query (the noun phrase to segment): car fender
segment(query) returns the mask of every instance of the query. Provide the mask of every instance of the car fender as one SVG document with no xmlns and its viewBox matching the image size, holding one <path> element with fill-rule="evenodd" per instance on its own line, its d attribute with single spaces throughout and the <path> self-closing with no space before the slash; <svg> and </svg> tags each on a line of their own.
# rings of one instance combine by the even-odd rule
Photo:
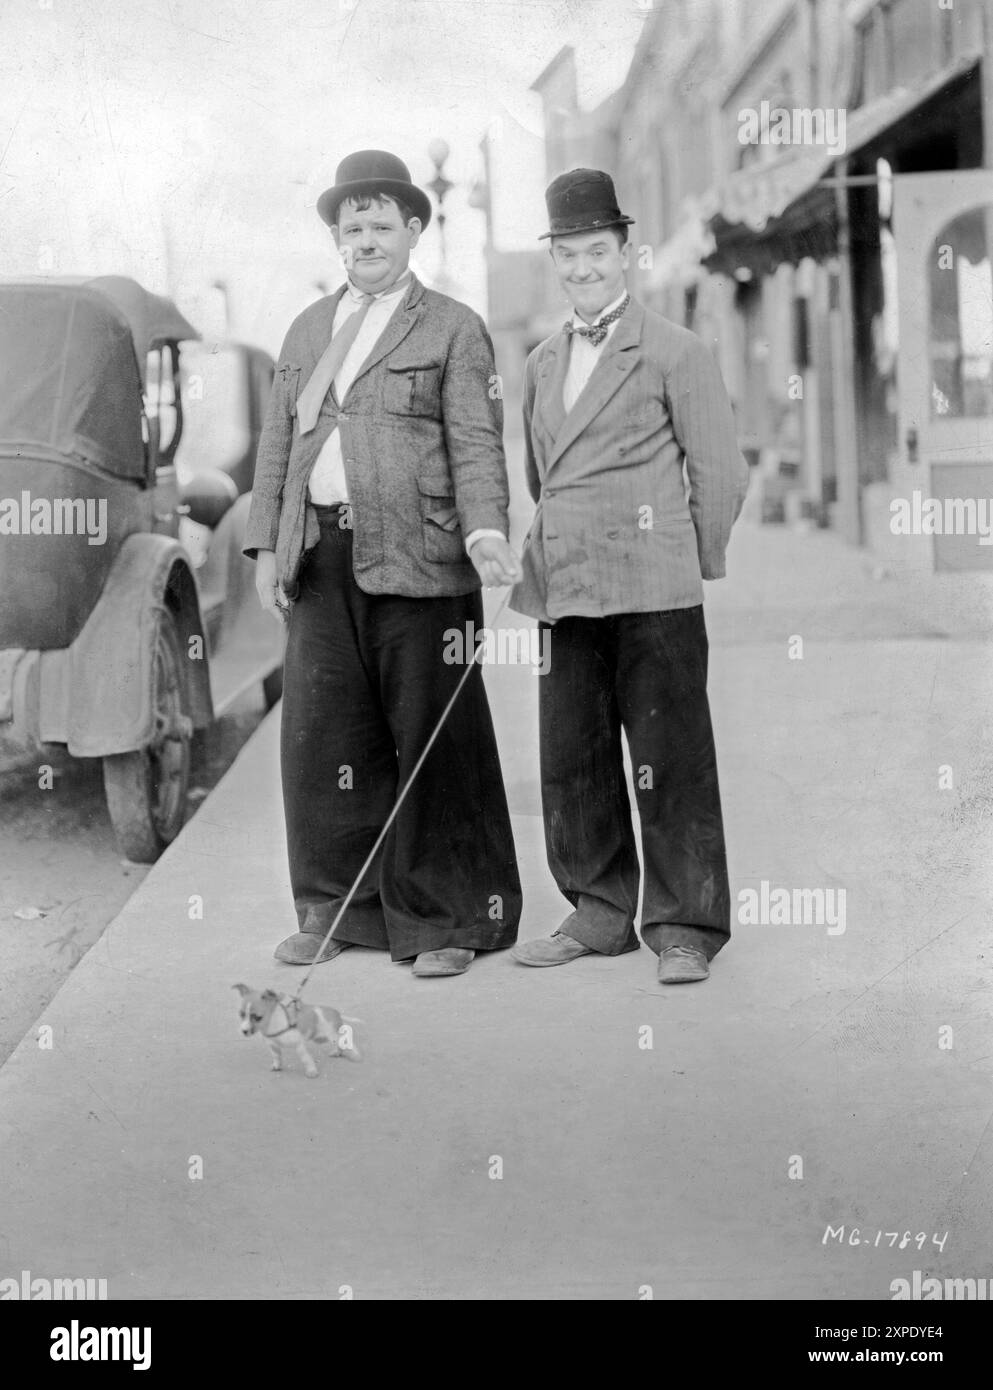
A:
<svg viewBox="0 0 993 1390">
<path fill-rule="evenodd" d="M 103 756 L 137 750 L 149 744 L 155 726 L 154 656 L 160 622 L 173 619 L 186 660 L 187 711 L 195 728 L 207 727 L 213 718 L 208 655 L 194 576 L 186 551 L 173 537 L 136 532 L 123 541 L 98 602 L 76 640 L 66 650 L 42 652 L 40 676 L 40 737 L 44 742 L 63 742 L 73 756 Z"/>
</svg>

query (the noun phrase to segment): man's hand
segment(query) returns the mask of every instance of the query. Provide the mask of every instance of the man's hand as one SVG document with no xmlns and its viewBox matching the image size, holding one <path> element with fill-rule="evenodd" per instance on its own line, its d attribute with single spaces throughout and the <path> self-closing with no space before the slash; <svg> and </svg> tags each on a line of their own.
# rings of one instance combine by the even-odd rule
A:
<svg viewBox="0 0 993 1390">
<path fill-rule="evenodd" d="M 289 621 L 290 605 L 281 586 L 276 580 L 276 559 L 275 552 L 261 549 L 257 551 L 256 566 L 256 590 L 263 609 L 271 614 L 278 622 L 284 624 Z"/>
<path fill-rule="evenodd" d="M 472 546 L 469 557 L 485 586 L 503 586 L 518 582 L 522 576 L 522 569 L 519 559 L 506 540 L 501 537 L 481 537 Z"/>
</svg>

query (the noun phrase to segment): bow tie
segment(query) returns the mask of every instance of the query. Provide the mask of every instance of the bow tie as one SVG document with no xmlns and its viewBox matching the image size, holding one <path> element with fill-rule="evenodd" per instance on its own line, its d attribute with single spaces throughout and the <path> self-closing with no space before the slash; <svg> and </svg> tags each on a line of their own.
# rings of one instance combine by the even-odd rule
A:
<svg viewBox="0 0 993 1390">
<path fill-rule="evenodd" d="M 624 299 L 618 307 L 600 319 L 593 325 L 584 326 L 575 324 L 571 321 L 564 324 L 564 331 L 568 334 L 577 334 L 588 338 L 592 346 L 599 346 L 606 336 L 608 328 L 622 316 L 630 302 L 630 296 L 626 294 Z"/>
</svg>

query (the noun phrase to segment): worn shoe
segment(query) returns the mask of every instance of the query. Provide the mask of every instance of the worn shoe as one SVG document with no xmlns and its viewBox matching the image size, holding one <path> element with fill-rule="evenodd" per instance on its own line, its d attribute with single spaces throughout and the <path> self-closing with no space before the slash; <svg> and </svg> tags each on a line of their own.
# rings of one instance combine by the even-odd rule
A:
<svg viewBox="0 0 993 1390">
<path fill-rule="evenodd" d="M 512 958 L 524 965 L 538 967 L 548 967 L 567 963 L 583 955 L 595 953 L 591 949 L 560 931 L 556 931 L 548 937 L 517 944 L 511 951 Z"/>
<path fill-rule="evenodd" d="M 323 941 L 323 936 L 316 933 L 297 932 L 278 944 L 274 952 L 275 959 L 294 965 L 306 965 L 317 962 L 319 950 Z M 353 943 L 331 940 L 319 957 L 319 963 L 330 961 Z"/>
<path fill-rule="evenodd" d="M 658 979 L 660 983 L 671 984 L 703 980 L 709 977 L 709 968 L 707 960 L 702 951 L 689 947 L 676 945 L 663 949 L 660 954 L 658 965 Z"/>
<path fill-rule="evenodd" d="M 415 960 L 412 969 L 413 974 L 420 977 L 433 977 L 457 975 L 466 972 L 472 963 L 475 953 L 474 949 L 460 948 L 443 948 L 438 950 L 419 953 Z"/>
</svg>

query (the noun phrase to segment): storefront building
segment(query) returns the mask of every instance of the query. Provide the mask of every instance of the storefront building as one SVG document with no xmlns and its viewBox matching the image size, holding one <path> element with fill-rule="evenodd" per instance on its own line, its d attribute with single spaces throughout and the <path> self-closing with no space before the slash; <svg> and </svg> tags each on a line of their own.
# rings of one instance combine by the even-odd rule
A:
<svg viewBox="0 0 993 1390">
<path fill-rule="evenodd" d="M 836 526 L 852 543 L 865 545 L 897 568 L 993 568 L 993 548 L 980 533 L 979 521 L 993 493 L 993 316 L 989 236 L 993 181 L 990 165 L 990 19 L 987 5 L 956 0 L 946 8 L 929 0 L 861 0 L 837 9 L 831 23 L 841 38 L 833 63 L 826 63 L 825 23 L 832 6 L 801 4 L 786 8 L 762 58 L 733 78 L 723 105 L 726 130 L 749 107 L 824 116 L 823 134 L 844 125 L 844 142 L 811 141 L 745 158 L 715 189 L 708 224 L 717 243 L 704 265 L 735 280 L 745 382 L 744 435 L 760 449 L 765 477 L 796 486 L 792 510 Z M 774 90 L 772 71 L 793 74 L 792 91 Z"/>
<path fill-rule="evenodd" d="M 635 218 L 632 288 L 646 303 L 698 332 L 718 356 L 734 404 L 742 446 L 754 469 L 753 496 L 764 519 L 834 526 L 850 543 L 867 546 L 897 568 L 993 568 L 993 547 L 980 535 L 979 517 L 993 502 L 993 290 L 989 273 L 993 206 L 993 9 L 986 0 L 678 0 L 650 11 L 625 84 L 598 112 L 568 115 L 568 66 L 562 59 L 543 77 L 550 92 L 549 176 L 578 162 L 612 169 L 622 201 Z"/>
</svg>

